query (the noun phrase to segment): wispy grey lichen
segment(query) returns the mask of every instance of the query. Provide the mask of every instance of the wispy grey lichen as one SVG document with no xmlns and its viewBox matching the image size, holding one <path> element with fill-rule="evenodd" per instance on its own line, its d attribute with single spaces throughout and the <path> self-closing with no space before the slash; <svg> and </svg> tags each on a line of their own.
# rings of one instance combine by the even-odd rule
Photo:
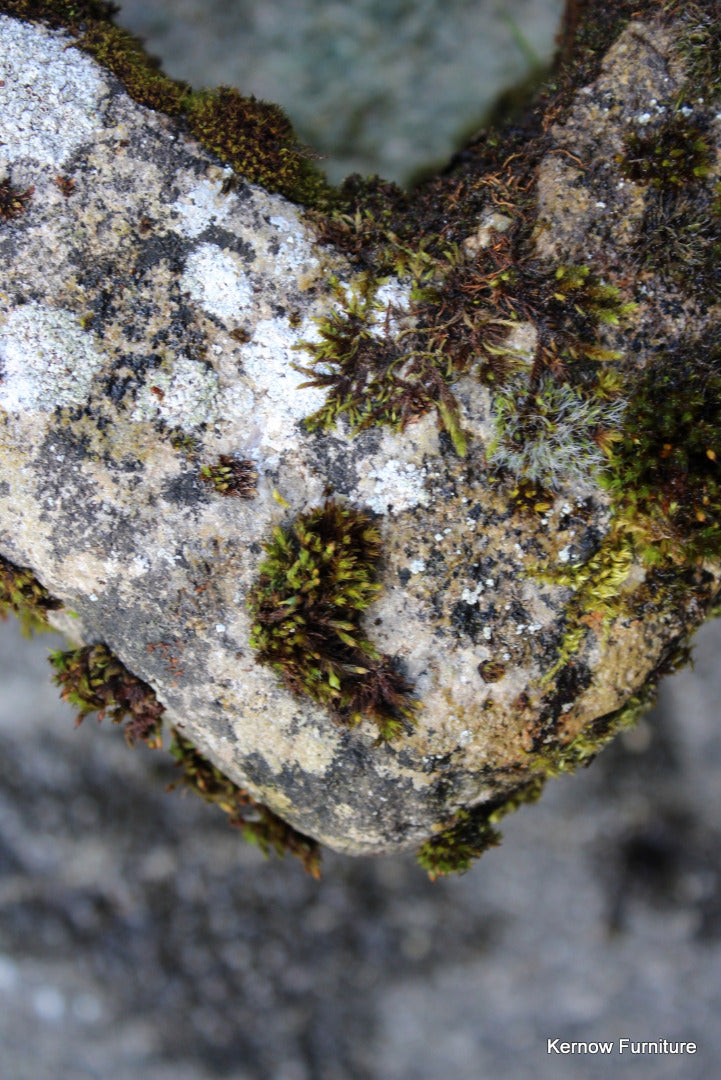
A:
<svg viewBox="0 0 721 1080">
<path fill-rule="evenodd" d="M 565 481 L 590 481 L 595 470 L 604 463 L 603 437 L 619 426 L 625 406 L 621 401 L 601 401 L 585 396 L 568 384 L 558 384 L 550 377 L 545 377 L 534 392 L 518 380 L 508 383 L 494 398 L 495 437 L 487 452 L 488 462 L 511 473 L 517 478 L 523 478 L 555 490 Z"/>
</svg>

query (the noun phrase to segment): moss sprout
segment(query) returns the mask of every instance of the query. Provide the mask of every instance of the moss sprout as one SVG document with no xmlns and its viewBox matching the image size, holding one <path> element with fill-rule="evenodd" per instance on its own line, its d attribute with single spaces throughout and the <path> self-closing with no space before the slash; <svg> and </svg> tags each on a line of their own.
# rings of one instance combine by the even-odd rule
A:
<svg viewBox="0 0 721 1080">
<path fill-rule="evenodd" d="M 115 724 L 125 721 L 125 737 L 130 746 L 140 739 L 154 749 L 162 745 L 161 719 L 164 709 L 151 687 L 134 675 L 102 643 L 67 651 L 56 651 L 51 654 L 50 660 L 55 670 L 55 681 L 60 688 L 62 699 L 78 709 L 77 724 L 88 715 L 97 712 L 99 721 L 107 714 Z"/>
<path fill-rule="evenodd" d="M 21 216 L 25 211 L 27 205 L 34 192 L 34 188 L 30 187 L 25 190 L 13 187 L 8 179 L 0 181 L 0 220 L 8 221 Z"/>
<path fill-rule="evenodd" d="M 190 741 L 173 728 L 170 751 L 182 773 L 180 781 L 171 785 L 171 789 L 180 785 L 195 792 L 207 802 L 216 805 L 228 815 L 230 824 L 242 830 L 244 838 L 258 846 L 265 855 L 275 852 L 279 857 L 287 853 L 300 859 L 306 871 L 315 878 L 320 878 L 321 852 L 316 841 L 300 833 L 234 783 L 202 756 Z"/>
<path fill-rule="evenodd" d="M 213 487 L 215 491 L 222 495 L 251 499 L 256 493 L 255 483 L 257 479 L 257 474 L 253 463 L 248 460 L 244 460 L 228 455 L 221 455 L 216 463 L 203 465 L 200 470 L 202 478 Z"/>
<path fill-rule="evenodd" d="M 380 534 L 367 515 L 351 507 L 328 500 L 321 508 L 299 515 L 289 529 L 275 528 L 272 540 L 265 545 L 267 556 L 259 568 L 259 581 L 249 594 L 248 605 L 253 621 L 251 643 L 260 662 L 270 664 L 294 693 L 304 693 L 328 707 L 339 722 L 352 726 L 367 717 L 376 723 L 381 741 L 392 739 L 412 725 L 416 704 L 410 696 L 411 687 L 393 659 L 380 654 L 362 632 L 360 618 L 381 590 L 375 579 L 380 549 Z"/>
<path fill-rule="evenodd" d="M 41 585 L 31 570 L 17 567 L 0 555 L 0 617 L 4 618 L 11 612 L 17 616 L 20 621 L 23 633 L 27 636 L 34 632 L 50 629 L 47 620 L 47 612 L 60 609 L 64 606 L 61 601 L 53 598 L 45 587 Z"/>
</svg>

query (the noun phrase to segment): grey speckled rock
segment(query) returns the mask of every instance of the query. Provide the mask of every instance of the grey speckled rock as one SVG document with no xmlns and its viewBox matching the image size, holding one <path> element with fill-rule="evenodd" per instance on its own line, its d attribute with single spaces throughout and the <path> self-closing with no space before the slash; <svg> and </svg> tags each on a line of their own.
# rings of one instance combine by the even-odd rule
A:
<svg viewBox="0 0 721 1080">
<path fill-rule="evenodd" d="M 542 516 L 520 516 L 490 477 L 484 451 L 495 434 L 489 390 L 469 377 L 454 384 L 464 428 L 471 433 L 468 456 L 460 460 L 430 414 L 399 436 L 379 427 L 351 439 L 344 431 L 308 435 L 300 422 L 323 403 L 324 391 L 300 387 L 298 346 L 317 335 L 316 320 L 338 303 L 328 285 L 332 274 L 350 294 L 353 272 L 338 254 L 318 246 L 297 208 L 248 184 L 223 195 L 226 171 L 167 118 L 132 103 L 115 80 L 58 33 L 0 16 L 0 162 L 17 190 L 34 189 L 21 216 L 0 225 L 0 464 L 0 552 L 14 563 L 29 567 L 67 609 L 52 620 L 78 641 L 104 641 L 133 672 L 152 684 L 172 720 L 222 770 L 302 831 L 348 853 L 379 852 L 416 846 L 460 807 L 500 800 L 533 770 L 532 752 L 549 739 L 568 741 L 592 720 L 618 710 L 701 613 L 682 609 L 614 623 L 611 633 L 588 633 L 566 676 L 544 682 L 559 655 L 570 588 L 539 581 L 536 567 L 585 561 L 609 526 L 609 499 L 589 481 L 568 480 Z M 321 502 L 327 492 L 376 514 L 383 541 L 382 594 L 365 615 L 366 632 L 378 649 L 397 658 L 422 704 L 413 733 L 380 747 L 370 721 L 348 731 L 333 722 L 324 708 L 283 690 L 273 672 L 254 661 L 246 599 L 273 528 Z M 202 480 L 199 467 L 223 454 L 252 461 L 259 475 L 255 499 L 225 499 Z M 376 335 L 394 335 L 412 322 L 408 284 L 393 280 L 382 287 Z M 539 197 L 551 238 L 562 207 L 564 221 L 583 212 L 563 194 L 568 176 L 554 173 L 548 156 Z M 519 357 L 533 349 L 533 327 L 520 327 L 516 335 Z M 484 683 L 478 665 L 496 663 L 496 681 Z M 630 566 L 626 589 L 639 584 L 644 570 Z"/>
</svg>

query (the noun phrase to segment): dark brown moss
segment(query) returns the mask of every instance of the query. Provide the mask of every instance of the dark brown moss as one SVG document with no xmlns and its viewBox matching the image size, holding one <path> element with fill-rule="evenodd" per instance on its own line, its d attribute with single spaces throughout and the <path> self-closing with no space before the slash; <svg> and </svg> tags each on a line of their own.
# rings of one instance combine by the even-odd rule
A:
<svg viewBox="0 0 721 1080">
<path fill-rule="evenodd" d="M 12 220 L 22 215 L 25 211 L 26 207 L 34 192 L 34 187 L 29 187 L 25 190 L 13 187 L 8 180 L 2 180 L 0 184 L 0 220 Z"/>
<path fill-rule="evenodd" d="M 212 464 L 206 464 L 201 467 L 201 477 L 212 486 L 215 491 L 222 495 L 248 499 L 253 498 L 256 493 L 256 487 L 257 473 L 252 461 L 239 459 L 229 455 L 220 455 L 218 461 Z"/>
</svg>

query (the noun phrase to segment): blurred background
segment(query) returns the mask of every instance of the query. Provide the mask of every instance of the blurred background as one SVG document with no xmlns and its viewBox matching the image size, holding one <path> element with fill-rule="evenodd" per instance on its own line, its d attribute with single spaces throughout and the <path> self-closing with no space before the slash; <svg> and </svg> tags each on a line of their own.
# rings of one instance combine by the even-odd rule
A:
<svg viewBox="0 0 721 1080">
<path fill-rule="evenodd" d="M 210 806 L 165 788 L 176 776 L 165 752 L 126 748 L 120 731 L 88 720 L 78 729 L 50 682 L 47 651 L 63 645 L 46 636 L 24 641 L 11 620 L 0 629 L 0 1080 L 528 1080 L 607 1078 L 716 1080 L 721 1056 L 721 757 L 719 649 L 721 623 L 709 624 L 697 637 L 694 667 L 665 682 L 657 709 L 579 774 L 551 782 L 541 802 L 505 820 L 503 846 L 488 853 L 465 877 L 431 884 L 411 858 L 353 859 L 325 853 L 323 881 L 315 882 L 293 861 L 263 861 Z M 550 58 L 561 0 L 328 2 L 148 0 L 124 4 L 120 22 L 144 36 L 170 73 L 198 84 L 229 83 L 286 106 L 302 138 L 322 151 L 329 176 L 378 172 L 403 182 L 446 157 L 502 91 Z M 548 1057 L 546 1039 L 690 1039 L 700 1046 L 696 1057 Z"/>
</svg>

